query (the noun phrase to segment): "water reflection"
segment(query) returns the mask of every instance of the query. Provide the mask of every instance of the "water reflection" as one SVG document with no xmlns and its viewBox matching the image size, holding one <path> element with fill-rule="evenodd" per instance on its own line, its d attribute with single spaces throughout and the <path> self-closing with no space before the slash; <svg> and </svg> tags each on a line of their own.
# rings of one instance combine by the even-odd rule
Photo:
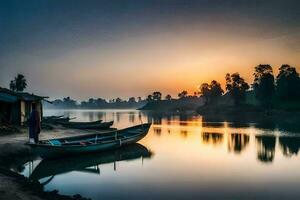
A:
<svg viewBox="0 0 300 200">
<path fill-rule="evenodd" d="M 257 156 L 258 160 L 259 160 L 265 163 L 272 162 L 274 159 L 275 154 L 276 138 L 275 136 L 271 136 L 267 135 L 265 136 L 261 135 L 263 136 L 256 136 L 257 148 Z"/>
<path fill-rule="evenodd" d="M 297 155 L 300 147 L 300 137 L 292 137 L 282 136 L 280 137 L 279 138 L 279 142 L 284 155 L 288 157 L 291 157 L 293 155 Z"/>
<path fill-rule="evenodd" d="M 249 136 L 245 134 L 234 133 L 229 135 L 228 144 L 228 148 L 229 152 L 239 153 L 244 150 L 249 143 Z"/>
<path fill-rule="evenodd" d="M 222 136 L 225 136 L 221 133 L 217 133 L 203 132 L 202 135 L 202 139 L 203 143 L 216 145 L 220 145 L 223 141 L 224 137 Z"/>
<path fill-rule="evenodd" d="M 300 130 L 297 123 L 293 127 L 283 120 L 271 119 L 264 116 L 247 119 L 240 116 L 227 117 L 223 116 L 204 117 L 190 113 L 182 114 L 149 112 L 130 110 L 98 110 L 94 111 L 67 111 L 70 117 L 76 117 L 76 120 L 85 121 L 92 119 L 113 120 L 115 120 L 114 128 L 122 128 L 145 122 L 153 122 L 152 126 L 147 136 L 140 142 L 144 148 L 152 150 L 156 153 L 141 166 L 142 160 L 115 164 L 115 160 L 128 160 L 127 152 L 112 153 L 106 156 L 97 156 L 89 160 L 84 157 L 80 160 L 66 161 L 65 167 L 57 166 L 50 161 L 42 161 L 30 178 L 48 181 L 52 174 L 59 174 L 47 184 L 46 189 L 56 189 L 65 194 L 79 193 L 87 197 L 94 199 L 104 198 L 109 199 L 118 198 L 137 199 L 154 199 L 188 197 L 200 199 L 220 199 L 221 195 L 227 194 L 228 199 L 249 199 L 249 194 L 261 195 L 260 197 L 270 197 L 269 194 L 280 196 L 285 190 L 288 195 L 298 194 L 300 198 L 300 192 L 297 187 L 300 183 L 300 173 L 297 169 L 300 165 L 299 155 L 300 141 Z M 73 184 L 78 175 L 84 184 Z M 141 158 L 142 153 L 138 150 L 134 150 L 138 157 Z M 47 115 L 58 115 L 64 113 L 52 112 Z M 64 159 L 54 162 L 57 163 L 64 163 Z M 103 165 L 106 160 L 109 165 Z M 102 167 L 97 167 L 100 163 Z M 26 166 L 24 171 L 28 171 Z"/>
<path fill-rule="evenodd" d="M 144 159 L 148 159 L 152 157 L 153 153 L 144 146 L 139 143 L 127 146 L 112 151 L 108 151 L 100 153 L 90 154 L 85 154 L 78 156 L 73 156 L 61 158 L 44 159 L 38 164 L 29 176 L 30 180 L 37 180 L 37 181 L 46 177 L 52 177 L 61 174 L 73 171 L 77 171 L 81 172 L 90 173 L 100 174 L 101 164 L 105 164 L 114 163 L 114 170 L 117 170 L 117 165 L 115 164 L 119 161 L 128 161 L 137 159 L 141 158 Z"/>
<path fill-rule="evenodd" d="M 162 129 L 159 127 L 155 127 L 154 126 L 153 131 L 157 136 L 160 136 L 162 132 Z"/>
</svg>

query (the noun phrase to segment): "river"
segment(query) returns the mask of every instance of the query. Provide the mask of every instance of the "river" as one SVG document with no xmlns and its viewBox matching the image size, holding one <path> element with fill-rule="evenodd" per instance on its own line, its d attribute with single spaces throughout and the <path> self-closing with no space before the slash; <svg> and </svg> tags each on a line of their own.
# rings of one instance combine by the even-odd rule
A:
<svg viewBox="0 0 300 200">
<path fill-rule="evenodd" d="M 164 198 L 187 199 L 203 198 L 208 199 L 229 199 L 300 198 L 299 186 L 300 182 L 300 158 L 298 154 L 300 146 L 300 133 L 286 129 L 271 123 L 252 123 L 224 121 L 209 119 L 193 114 L 175 114 L 146 112 L 135 110 L 45 110 L 44 115 L 62 115 L 76 117 L 73 121 L 92 121 L 100 119 L 105 121 L 114 120 L 114 127 L 123 128 L 145 122 L 153 123 L 147 136 L 136 145 L 121 149 L 97 154 L 76 156 L 72 158 L 63 158 L 49 161 L 35 160 L 25 164 L 20 173 L 28 177 L 33 177 L 43 184 L 46 191 L 57 190 L 60 194 L 71 195 L 77 194 L 94 199 L 140 199 L 160 199 Z"/>
</svg>

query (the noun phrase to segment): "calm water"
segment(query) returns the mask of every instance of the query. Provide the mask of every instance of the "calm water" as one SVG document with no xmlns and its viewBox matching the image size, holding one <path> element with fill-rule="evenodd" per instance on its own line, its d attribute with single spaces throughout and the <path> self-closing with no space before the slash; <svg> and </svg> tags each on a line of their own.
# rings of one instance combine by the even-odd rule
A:
<svg viewBox="0 0 300 200">
<path fill-rule="evenodd" d="M 39 181 L 45 185 L 45 190 L 58 190 L 60 194 L 72 195 L 77 194 L 94 199 L 112 198 L 117 199 L 136 198 L 151 199 L 158 198 L 195 199 L 201 197 L 215 199 L 247 199 L 272 197 L 273 198 L 300 198 L 300 158 L 298 154 L 300 146 L 300 138 L 296 131 L 290 132 L 290 129 L 272 122 L 253 123 L 222 121 L 211 119 L 206 119 L 196 115 L 177 115 L 150 113 L 133 110 L 59 111 L 47 110 L 44 115 L 59 115 L 64 114 L 74 118 L 78 121 L 90 121 L 99 119 L 115 121 L 114 127 L 121 128 L 145 122 L 154 122 L 147 136 L 136 145 L 108 152 L 47 161 L 36 160 L 25 164 L 24 168 L 19 171 L 23 174 Z"/>
</svg>

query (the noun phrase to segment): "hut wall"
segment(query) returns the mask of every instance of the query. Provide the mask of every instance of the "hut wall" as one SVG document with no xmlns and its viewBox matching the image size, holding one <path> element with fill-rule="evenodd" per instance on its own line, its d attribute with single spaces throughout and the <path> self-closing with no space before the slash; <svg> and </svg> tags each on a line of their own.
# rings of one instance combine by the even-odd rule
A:
<svg viewBox="0 0 300 200">
<path fill-rule="evenodd" d="M 19 102 L 15 102 L 17 103 L 12 104 L 11 113 L 11 123 L 18 125 L 21 125 L 21 103 Z"/>
<path fill-rule="evenodd" d="M 23 126 L 26 121 L 27 120 L 26 115 L 26 102 L 24 101 L 20 101 L 20 115 L 21 121 L 20 119 L 21 126 L 22 124 Z"/>
</svg>

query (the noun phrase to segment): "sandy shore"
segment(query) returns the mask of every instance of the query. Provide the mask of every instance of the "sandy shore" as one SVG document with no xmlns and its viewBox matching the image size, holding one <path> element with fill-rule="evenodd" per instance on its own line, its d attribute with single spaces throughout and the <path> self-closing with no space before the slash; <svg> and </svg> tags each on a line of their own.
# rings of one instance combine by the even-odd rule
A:
<svg viewBox="0 0 300 200">
<path fill-rule="evenodd" d="M 10 169 L 14 168 L 15 163 L 21 163 L 26 162 L 30 155 L 30 147 L 24 144 L 28 141 L 28 133 L 27 129 L 22 129 L 20 133 L 5 134 L 0 136 L 0 199 L 11 200 L 29 200 L 52 199 L 83 199 L 79 196 L 70 197 L 59 195 L 54 192 L 43 192 L 41 186 L 37 183 L 33 184 L 29 183 L 27 179 L 22 176 L 10 171 Z M 75 130 L 70 129 L 66 129 L 59 127 L 54 128 L 56 129 L 50 130 L 42 131 L 40 135 L 40 139 L 49 139 L 62 137 L 79 135 L 83 134 L 92 133 L 91 131 Z"/>
</svg>

